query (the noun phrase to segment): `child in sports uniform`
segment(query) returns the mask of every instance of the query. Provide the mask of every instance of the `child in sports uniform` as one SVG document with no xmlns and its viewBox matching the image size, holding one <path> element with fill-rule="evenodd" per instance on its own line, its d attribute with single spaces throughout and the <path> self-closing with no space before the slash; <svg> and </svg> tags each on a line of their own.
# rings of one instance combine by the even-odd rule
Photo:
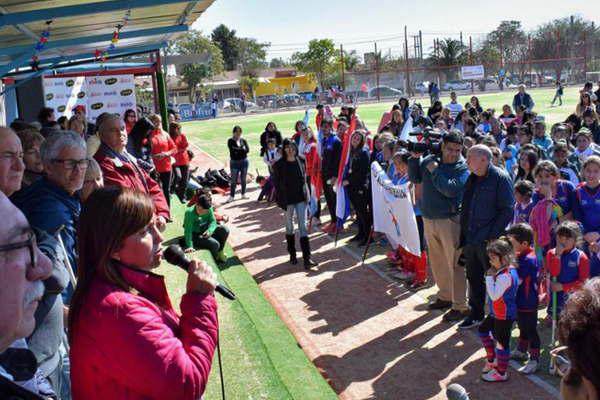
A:
<svg viewBox="0 0 600 400">
<path fill-rule="evenodd" d="M 589 276 L 589 262 L 588 258 L 583 251 L 576 247 L 577 242 L 581 238 L 581 234 L 578 224 L 572 221 L 565 221 L 560 224 L 556 231 L 556 247 L 548 252 L 546 260 L 548 269 L 552 280 L 550 287 L 551 291 L 557 293 L 556 315 L 559 315 L 569 294 L 581 287 L 581 286 Z M 549 305 L 552 308 L 552 299 Z M 551 308 L 548 313 L 552 314 Z"/>
<path fill-rule="evenodd" d="M 488 382 L 502 382 L 508 379 L 507 369 L 510 358 L 510 337 L 513 323 L 517 316 L 516 298 L 518 287 L 518 277 L 517 270 L 512 266 L 513 258 L 513 249 L 508 239 L 502 238 L 493 241 L 486 247 L 491 266 L 486 275 L 486 285 L 489 307 L 489 313 L 479 327 L 479 335 L 486 352 L 486 361 L 481 378 Z"/>
<path fill-rule="evenodd" d="M 576 201 L 574 205 L 573 212 L 575 220 L 580 222 L 583 231 L 584 245 L 584 250 L 589 259 L 590 267 L 590 278 L 596 276 L 600 275 L 600 244 L 600 157 L 596 156 L 589 156 L 583 164 L 582 172 L 585 182 L 576 189 Z"/>
<path fill-rule="evenodd" d="M 517 324 L 520 333 L 517 347 L 512 353 L 512 358 L 524 361 L 528 359 L 527 364 L 517 370 L 525 375 L 533 373 L 538 370 L 540 351 L 540 339 L 537 331 L 538 309 L 538 278 L 540 270 L 540 266 L 533 247 L 534 234 L 531 226 L 525 223 L 520 223 L 508 228 L 507 235 L 515 252 L 519 284 L 516 297 L 517 315 Z M 527 353 L 529 349 L 529 360 Z"/>
</svg>

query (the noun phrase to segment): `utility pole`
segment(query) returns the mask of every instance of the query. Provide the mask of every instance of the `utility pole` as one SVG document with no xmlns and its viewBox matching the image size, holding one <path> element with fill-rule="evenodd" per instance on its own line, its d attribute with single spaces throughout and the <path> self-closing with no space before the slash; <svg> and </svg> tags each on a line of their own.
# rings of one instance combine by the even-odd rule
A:
<svg viewBox="0 0 600 400">
<path fill-rule="evenodd" d="M 560 56 L 560 31 L 561 30 L 557 29 L 556 34 L 556 42 L 555 57 L 557 65 L 560 67 L 560 60 L 559 62 Z M 557 68 L 558 71 L 557 76 L 557 80 L 560 81 L 561 77 L 562 68 Z"/>
<path fill-rule="evenodd" d="M 463 34 L 461 30 L 460 33 L 460 38 L 461 46 L 464 46 L 463 39 Z"/>
<path fill-rule="evenodd" d="M 342 90 L 346 91 L 345 90 L 345 71 L 344 73 L 345 68 L 344 55 L 343 45 L 341 43 L 340 45 L 340 49 L 341 67 L 341 74 L 342 86 Z"/>
<path fill-rule="evenodd" d="M 419 39 L 420 55 L 420 59 L 423 60 L 423 47 L 422 36 L 422 32 L 423 31 L 419 30 Z"/>
<path fill-rule="evenodd" d="M 469 37 L 469 63 L 472 67 L 473 63 L 473 59 L 472 46 L 472 39 L 470 35 Z M 471 93 L 474 93 L 474 83 L 472 79 L 471 80 Z"/>
<path fill-rule="evenodd" d="M 434 39 L 434 51 L 436 55 L 437 63 L 437 82 L 438 88 L 441 88 L 441 81 L 440 60 L 440 56 L 439 39 L 435 38 L 437 39 Z"/>
<path fill-rule="evenodd" d="M 377 44 L 376 42 L 374 43 L 375 57 L 376 79 L 376 83 L 377 87 L 376 91 L 377 95 L 377 100 L 380 101 L 380 97 L 379 78 L 379 57 L 377 49 Z"/>
<path fill-rule="evenodd" d="M 406 74 L 406 95 L 409 96 L 411 91 L 410 88 L 409 65 L 408 50 L 408 43 L 407 26 L 405 25 L 404 29 L 405 49 Z"/>
<path fill-rule="evenodd" d="M 584 76 L 587 82 L 587 33 L 584 29 L 583 36 L 583 68 Z"/>
<path fill-rule="evenodd" d="M 499 80 L 498 78 L 500 90 L 503 90 L 504 86 L 504 81 L 506 74 L 506 72 L 504 68 L 504 52 L 503 37 L 501 34 L 499 38 L 500 50 L 500 66 L 501 72 L 503 69 L 504 73 L 503 76 L 499 76 Z"/>
<path fill-rule="evenodd" d="M 529 71 L 529 77 L 532 85 L 533 85 L 532 74 L 532 54 L 531 39 L 531 35 L 528 35 L 528 51 Z"/>
</svg>

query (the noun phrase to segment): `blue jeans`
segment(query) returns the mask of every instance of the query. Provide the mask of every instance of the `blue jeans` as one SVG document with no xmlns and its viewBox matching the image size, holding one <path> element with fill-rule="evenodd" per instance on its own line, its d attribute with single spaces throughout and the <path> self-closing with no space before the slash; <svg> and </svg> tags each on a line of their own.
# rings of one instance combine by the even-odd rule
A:
<svg viewBox="0 0 600 400">
<path fill-rule="evenodd" d="M 246 189 L 246 180 L 249 163 L 247 158 L 243 160 L 230 160 L 231 181 L 230 184 L 230 196 L 235 198 L 235 194 L 238 178 L 239 176 L 241 183 L 241 191 L 242 195 L 245 195 Z"/>
<path fill-rule="evenodd" d="M 297 217 L 298 225 L 298 229 L 300 233 L 300 237 L 304 237 L 308 236 L 306 225 L 306 218 L 307 202 L 300 202 L 290 205 L 288 205 L 285 213 L 286 225 L 286 235 L 293 235 L 294 231 L 293 216 L 295 211 Z"/>
</svg>

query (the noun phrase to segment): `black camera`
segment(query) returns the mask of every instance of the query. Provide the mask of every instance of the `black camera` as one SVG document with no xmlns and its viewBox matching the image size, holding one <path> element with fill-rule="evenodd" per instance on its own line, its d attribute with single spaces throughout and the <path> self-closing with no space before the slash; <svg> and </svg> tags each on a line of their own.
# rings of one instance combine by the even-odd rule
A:
<svg viewBox="0 0 600 400">
<path fill-rule="evenodd" d="M 440 141 L 443 136 L 438 130 L 428 127 L 422 130 L 418 129 L 408 134 L 411 136 L 423 136 L 423 142 L 400 141 L 398 142 L 401 147 L 406 148 L 410 152 L 426 154 L 424 153 L 440 155 L 441 153 L 441 145 Z"/>
</svg>

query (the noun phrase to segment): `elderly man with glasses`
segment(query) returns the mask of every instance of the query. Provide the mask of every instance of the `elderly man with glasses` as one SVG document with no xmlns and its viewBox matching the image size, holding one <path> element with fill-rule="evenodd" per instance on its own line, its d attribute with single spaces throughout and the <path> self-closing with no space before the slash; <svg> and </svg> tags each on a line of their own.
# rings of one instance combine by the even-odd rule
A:
<svg viewBox="0 0 600 400">
<path fill-rule="evenodd" d="M 86 157 L 86 146 L 84 141 L 78 134 L 68 131 L 59 131 L 49 136 L 41 147 L 41 155 L 44 166 L 44 176 L 13 199 L 14 204 L 21 209 L 32 226 L 40 229 L 54 236 L 60 232 L 58 237 L 62 240 L 70 266 L 76 271 L 76 222 L 79 216 L 81 207 L 78 192 L 82 187 L 89 161 Z M 63 293 L 64 304 L 68 304 L 72 290 L 71 286 Z"/>
</svg>

